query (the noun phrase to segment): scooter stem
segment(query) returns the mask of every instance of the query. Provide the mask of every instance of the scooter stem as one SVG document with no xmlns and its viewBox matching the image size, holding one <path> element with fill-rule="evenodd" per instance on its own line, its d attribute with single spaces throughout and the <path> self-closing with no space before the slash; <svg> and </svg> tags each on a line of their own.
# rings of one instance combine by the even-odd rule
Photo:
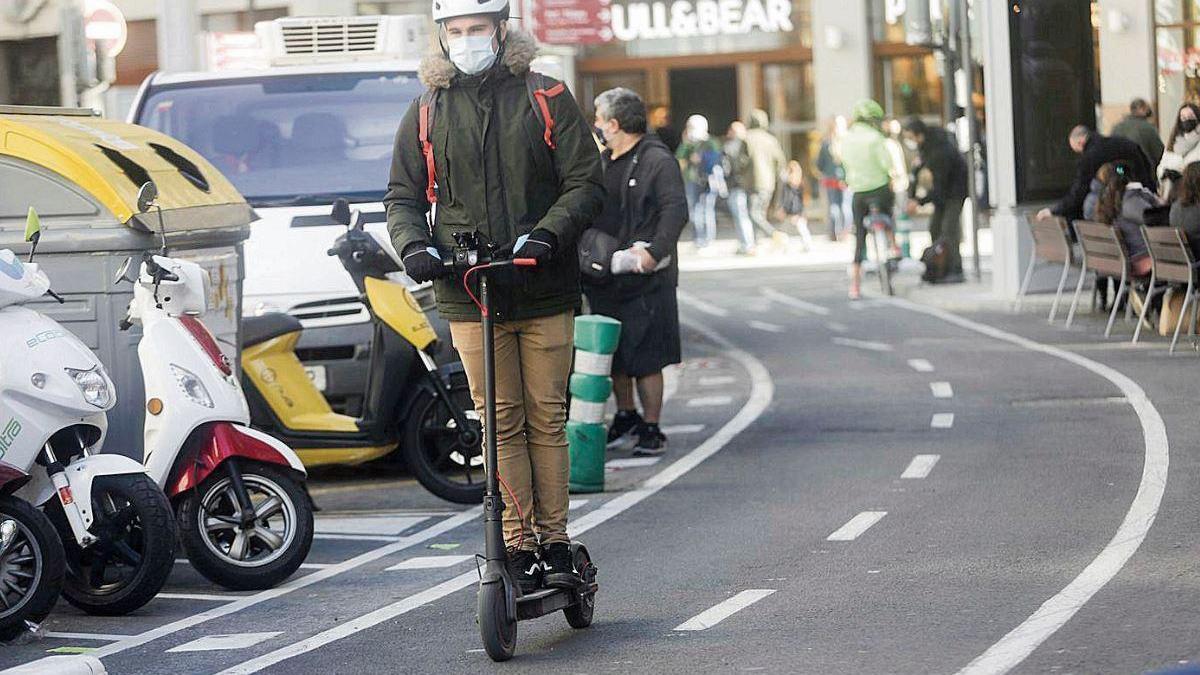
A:
<svg viewBox="0 0 1200 675">
<path fill-rule="evenodd" d="M 496 400 L 494 328 L 490 310 L 490 299 L 487 270 L 483 270 L 479 277 L 480 293 L 482 341 L 484 367 L 485 419 L 485 459 L 486 485 L 484 501 L 485 529 L 485 553 L 488 565 L 504 564 L 506 556 L 502 525 L 504 504 L 499 491 L 496 419 Z"/>
</svg>

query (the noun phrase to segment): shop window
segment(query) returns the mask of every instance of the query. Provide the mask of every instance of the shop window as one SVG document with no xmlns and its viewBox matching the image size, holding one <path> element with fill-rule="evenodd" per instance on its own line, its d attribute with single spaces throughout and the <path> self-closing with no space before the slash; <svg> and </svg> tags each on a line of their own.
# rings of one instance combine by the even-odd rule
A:
<svg viewBox="0 0 1200 675">
<path fill-rule="evenodd" d="M 763 82 L 763 100 L 767 111 L 774 124 L 785 124 L 801 122 L 812 122 L 815 118 L 815 98 L 811 63 L 788 63 L 784 64 L 767 64 L 763 66 L 762 74 Z"/>
<path fill-rule="evenodd" d="M 940 115 L 942 111 L 942 84 L 933 54 L 877 58 L 875 77 L 875 96 L 890 117 L 898 118 L 913 115 Z"/>
<path fill-rule="evenodd" d="M 1155 0 L 1157 88 L 1159 113 L 1157 117 L 1163 134 L 1170 135 L 1178 108 L 1185 103 L 1200 103 L 1200 0 Z"/>
</svg>

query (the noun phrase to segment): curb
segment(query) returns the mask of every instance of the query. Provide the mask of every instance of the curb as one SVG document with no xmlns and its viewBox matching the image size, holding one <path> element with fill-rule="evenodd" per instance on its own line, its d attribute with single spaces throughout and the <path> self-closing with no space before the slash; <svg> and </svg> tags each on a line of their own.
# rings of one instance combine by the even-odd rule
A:
<svg viewBox="0 0 1200 675">
<path fill-rule="evenodd" d="M 68 655 L 66 656 L 52 656 L 1 671 L 0 675 L 106 675 L 107 671 L 99 659 L 93 656 L 83 655 Z"/>
</svg>

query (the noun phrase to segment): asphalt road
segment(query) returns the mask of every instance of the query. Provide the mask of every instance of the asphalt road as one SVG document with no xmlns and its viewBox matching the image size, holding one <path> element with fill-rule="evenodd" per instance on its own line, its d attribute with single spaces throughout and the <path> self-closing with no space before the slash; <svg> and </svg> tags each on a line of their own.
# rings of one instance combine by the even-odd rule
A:
<svg viewBox="0 0 1200 675">
<path fill-rule="evenodd" d="M 606 494 L 573 495 L 572 520 L 597 559 L 601 588 L 594 627 L 575 632 L 558 615 L 520 624 L 517 659 L 497 667 L 482 653 L 474 618 L 473 554 L 482 550 L 479 517 L 425 495 L 411 482 L 349 472 L 318 476 L 313 489 L 322 511 L 310 564 L 284 587 L 260 594 L 231 594 L 214 588 L 181 562 L 165 595 L 134 616 L 114 619 L 83 617 L 63 603 L 47 624 L 47 638 L 0 648 L 0 668 L 31 661 L 54 651 L 92 649 L 111 673 L 554 672 L 802 672 L 806 673 L 1141 672 L 1200 658 L 1196 632 L 1200 511 L 1193 496 L 1200 477 L 1195 444 L 1200 428 L 1189 393 L 1195 390 L 1196 354 L 1189 349 L 1170 359 L 1159 339 L 1135 348 L 1102 339 L 1097 319 L 1085 316 L 1071 331 L 1046 324 L 1043 316 L 979 311 L 950 317 L 921 304 L 846 300 L 842 272 L 776 269 L 684 275 L 685 364 L 674 373 L 666 415 L 671 451 L 654 465 L 613 464 Z"/>
</svg>

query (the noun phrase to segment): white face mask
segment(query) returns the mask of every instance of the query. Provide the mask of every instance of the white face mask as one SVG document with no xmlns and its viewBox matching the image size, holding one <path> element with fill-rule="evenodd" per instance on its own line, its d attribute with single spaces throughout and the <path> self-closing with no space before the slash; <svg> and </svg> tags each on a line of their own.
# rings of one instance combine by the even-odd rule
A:
<svg viewBox="0 0 1200 675">
<path fill-rule="evenodd" d="M 498 56 L 493 47 L 493 41 L 495 33 L 489 36 L 465 36 L 449 40 L 447 46 L 449 57 L 457 69 L 467 75 L 476 75 L 483 72 L 492 66 Z"/>
</svg>

